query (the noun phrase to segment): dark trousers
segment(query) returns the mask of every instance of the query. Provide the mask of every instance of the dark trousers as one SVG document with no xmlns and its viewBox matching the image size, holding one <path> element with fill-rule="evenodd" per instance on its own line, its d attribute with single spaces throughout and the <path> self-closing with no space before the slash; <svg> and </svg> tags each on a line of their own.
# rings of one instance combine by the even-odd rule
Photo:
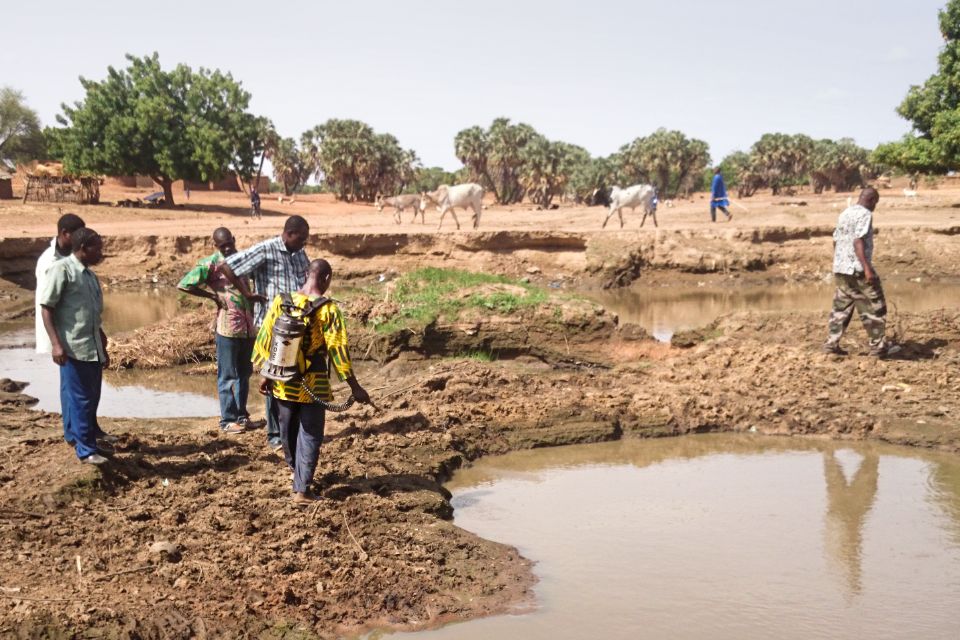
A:
<svg viewBox="0 0 960 640">
<path fill-rule="evenodd" d="M 711 205 L 710 209 L 711 221 L 716 223 L 716 210 L 719 209 L 729 218 L 730 216 L 729 212 L 725 206 L 721 206 Z"/>
<path fill-rule="evenodd" d="M 272 445 L 281 441 L 281 434 L 277 412 L 278 407 L 276 399 L 268 392 L 265 401 L 265 416 L 267 428 L 267 437 L 268 443 Z"/>
<path fill-rule="evenodd" d="M 324 437 L 325 417 L 325 409 L 317 404 L 310 404 L 274 399 L 280 430 L 280 435 L 287 464 L 294 471 L 293 490 L 301 494 L 308 490 L 318 462 L 320 448 Z"/>
<path fill-rule="evenodd" d="M 217 362 L 217 383 L 221 417 L 220 424 L 221 428 L 248 416 L 247 403 L 249 388 L 249 379 L 252 373 L 251 356 L 254 342 L 254 338 L 232 338 L 216 334 Z"/>
<path fill-rule="evenodd" d="M 68 358 L 65 364 L 60 367 L 60 386 L 61 406 L 65 440 L 74 446 L 77 456 L 81 459 L 97 453 L 96 438 L 99 432 L 96 415 L 101 396 L 102 382 L 102 366 L 100 362 L 86 362 Z"/>
</svg>

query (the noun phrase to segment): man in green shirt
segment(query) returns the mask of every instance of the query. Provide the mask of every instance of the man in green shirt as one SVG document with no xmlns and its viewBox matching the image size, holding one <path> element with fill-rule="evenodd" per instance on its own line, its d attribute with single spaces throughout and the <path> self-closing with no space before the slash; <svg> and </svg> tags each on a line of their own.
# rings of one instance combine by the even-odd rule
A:
<svg viewBox="0 0 960 640">
<path fill-rule="evenodd" d="M 213 231 L 212 239 L 217 251 L 211 255 L 200 260 L 179 282 L 178 289 L 189 294 L 213 300 L 217 304 L 218 312 L 215 332 L 217 367 L 217 382 L 221 416 L 220 429 L 229 434 L 240 433 L 250 424 L 247 408 L 249 378 L 252 373 L 251 357 L 256 330 L 253 318 L 253 304 L 226 278 L 221 270 L 225 259 L 237 252 L 235 240 L 231 232 L 224 226 Z"/>
<path fill-rule="evenodd" d="M 47 272 L 47 277 L 38 296 L 44 326 L 52 346 L 52 359 L 60 368 L 61 401 L 65 438 L 68 443 L 73 445 L 81 462 L 99 465 L 107 461 L 98 452 L 96 439 L 98 430 L 96 415 L 101 393 L 103 368 L 109 366 L 109 358 L 106 350 L 107 340 L 101 325 L 103 302 L 99 280 L 90 268 L 103 260 L 102 239 L 95 231 L 85 227 L 72 233 L 72 255 L 54 263 Z"/>
</svg>

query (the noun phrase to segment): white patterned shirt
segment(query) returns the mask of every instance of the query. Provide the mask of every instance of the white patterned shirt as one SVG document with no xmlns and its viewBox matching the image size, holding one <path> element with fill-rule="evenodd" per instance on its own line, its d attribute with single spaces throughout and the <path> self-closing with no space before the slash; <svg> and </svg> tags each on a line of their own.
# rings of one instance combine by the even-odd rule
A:
<svg viewBox="0 0 960 640">
<path fill-rule="evenodd" d="M 264 296 L 267 301 L 266 305 L 257 303 L 255 310 L 255 325 L 260 326 L 264 319 L 269 304 L 277 295 L 298 290 L 305 282 L 309 260 L 303 249 L 291 253 L 284 244 L 281 235 L 258 243 L 247 249 L 227 257 L 225 261 L 237 277 L 251 276 L 254 281 L 256 292 Z"/>
<path fill-rule="evenodd" d="M 854 241 L 859 238 L 864 241 L 864 252 L 868 263 L 872 264 L 873 239 L 872 224 L 872 212 L 863 206 L 857 204 L 849 207 L 840 214 L 833 236 L 835 244 L 835 252 L 833 266 L 833 273 L 852 275 L 863 272 L 863 267 L 856 255 L 854 248 Z"/>
</svg>

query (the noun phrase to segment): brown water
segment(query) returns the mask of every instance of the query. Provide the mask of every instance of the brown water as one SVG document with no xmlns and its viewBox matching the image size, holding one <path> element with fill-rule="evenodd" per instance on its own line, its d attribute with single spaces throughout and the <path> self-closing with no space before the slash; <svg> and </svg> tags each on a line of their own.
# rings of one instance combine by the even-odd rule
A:
<svg viewBox="0 0 960 640">
<path fill-rule="evenodd" d="M 514 545 L 537 563 L 536 609 L 531 613 L 493 617 L 408 636 L 429 639 L 694 638 L 728 639 L 759 638 L 915 638 L 956 640 L 960 630 L 960 457 L 886 446 L 735 436 L 701 436 L 647 441 L 631 441 L 536 450 L 487 459 L 457 474 L 451 484 L 456 524 L 487 538 Z"/>
<path fill-rule="evenodd" d="M 181 310 L 178 304 L 179 294 L 173 292 L 169 289 L 151 289 L 140 292 L 122 291 L 105 293 L 104 300 L 103 324 L 106 332 L 117 333 L 132 330 L 174 317 Z"/>
<path fill-rule="evenodd" d="M 215 378 L 211 376 L 199 377 L 183 375 L 180 369 L 159 372 L 106 372 L 98 414 L 105 417 L 141 417 L 145 418 L 211 416 L 219 415 Z M 40 400 L 33 409 L 60 412 L 59 371 L 47 355 L 40 355 L 35 352 L 35 335 L 31 319 L 0 335 L 0 376 L 30 383 L 24 392 Z M 108 335 L 131 330 L 173 317 L 179 310 L 176 294 L 159 290 L 150 290 L 142 292 L 104 292 L 103 328 Z"/>
<path fill-rule="evenodd" d="M 752 285 L 733 288 L 714 286 L 686 286 L 652 287 L 641 285 L 615 290 L 589 292 L 585 294 L 619 316 L 621 322 L 637 323 L 659 340 L 667 341 L 676 332 L 703 327 L 721 315 L 739 311 L 823 311 L 825 319 L 835 290 L 829 283 L 804 283 L 800 284 L 782 284 Z M 883 283 L 889 306 L 901 310 L 919 311 L 960 306 L 960 281 L 924 281 L 890 280 Z"/>
</svg>

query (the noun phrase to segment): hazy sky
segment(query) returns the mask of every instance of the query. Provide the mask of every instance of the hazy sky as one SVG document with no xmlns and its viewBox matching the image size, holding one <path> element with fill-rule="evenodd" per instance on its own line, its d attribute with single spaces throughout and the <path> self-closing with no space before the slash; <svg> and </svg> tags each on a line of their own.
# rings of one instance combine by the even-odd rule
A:
<svg viewBox="0 0 960 640">
<path fill-rule="evenodd" d="M 894 111 L 911 84 L 919 84 L 935 71 L 940 40 L 936 12 L 947 0 L 808 0 L 802 3 L 778 0 L 566 1 L 489 0 L 478 2 L 409 0 L 336 2 L 167 0 L 161 3 L 48 1 L 4 3 L 0 83 L 20 89 L 46 124 L 53 124 L 61 102 L 82 98 L 79 76 L 100 80 L 109 65 L 124 66 L 124 53 L 158 53 L 165 68 L 181 62 L 229 71 L 252 93 L 252 111 L 271 118 L 282 135 L 294 137 L 331 117 L 357 118 L 396 136 L 404 147 L 414 148 L 425 164 L 457 168 L 452 139 L 458 130 L 503 116 L 530 124 L 548 137 L 579 144 L 595 155 L 606 155 L 635 138 L 665 126 L 708 141 L 714 161 L 736 148 L 747 149 L 763 132 L 805 133 L 815 137 L 852 137 L 865 147 L 900 137 L 909 127 Z"/>
</svg>

